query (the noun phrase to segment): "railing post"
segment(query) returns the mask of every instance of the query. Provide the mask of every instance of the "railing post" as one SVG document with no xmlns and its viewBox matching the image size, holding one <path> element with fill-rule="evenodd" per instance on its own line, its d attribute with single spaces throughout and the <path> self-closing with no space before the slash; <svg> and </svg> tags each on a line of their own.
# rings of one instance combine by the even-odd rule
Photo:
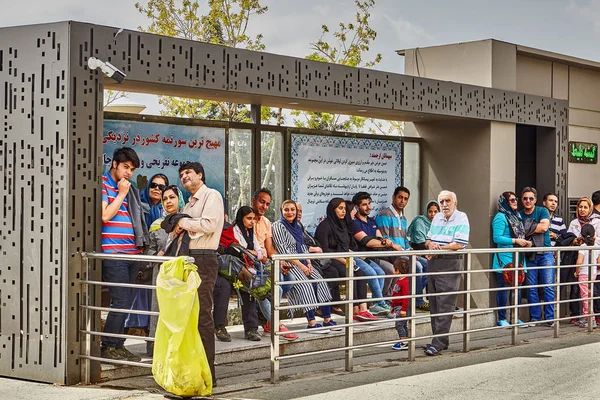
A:
<svg viewBox="0 0 600 400">
<path fill-rule="evenodd" d="M 519 284 L 519 275 L 521 271 L 518 270 L 519 266 L 519 252 L 515 251 L 513 254 L 513 279 L 512 283 L 513 289 L 513 305 L 511 319 L 511 324 L 513 325 L 511 335 L 511 341 L 512 345 L 518 345 L 518 326 L 519 314 L 520 308 L 518 307 L 520 303 Z M 503 280 L 503 275 L 498 278 Z M 509 303 L 510 306 L 510 300 Z"/>
<path fill-rule="evenodd" d="M 593 284 L 592 265 L 596 266 L 596 260 L 593 259 L 593 252 L 590 248 L 589 252 L 588 261 L 589 264 L 588 269 L 588 283 L 586 283 L 588 286 L 588 297 L 586 300 L 588 303 L 588 313 L 587 318 L 588 332 L 593 332 L 593 325 L 595 318 L 593 308 L 594 286 Z"/>
<path fill-rule="evenodd" d="M 347 325 L 345 329 L 345 345 L 348 349 L 345 350 L 345 370 L 349 372 L 353 371 L 353 350 L 348 348 L 353 346 L 353 311 L 354 289 L 353 279 L 354 273 L 354 258 L 349 256 L 346 260 L 347 277 L 346 286 L 346 300 L 350 302 L 346 304 L 346 312 L 345 322 Z"/>
<path fill-rule="evenodd" d="M 279 288 L 279 280 L 281 268 L 281 262 L 279 259 L 275 259 L 272 271 L 272 282 L 273 282 L 271 290 L 272 301 L 271 314 L 271 383 L 274 384 L 279 382 L 279 362 L 280 348 L 279 343 L 280 339 L 278 335 L 274 334 L 279 330 L 279 309 L 280 305 Z"/>
<path fill-rule="evenodd" d="M 463 335 L 463 352 L 470 352 L 470 336 L 472 336 L 468 332 L 471 328 L 470 314 L 471 304 L 471 280 L 472 254 L 468 253 L 466 256 L 466 266 L 465 270 L 466 272 L 464 281 L 465 283 L 464 305 L 463 324 L 463 329 L 465 332 Z"/>
<path fill-rule="evenodd" d="M 409 337 L 413 339 L 416 335 L 416 322 L 415 318 L 416 312 L 416 298 L 411 297 L 409 301 L 410 313 L 406 314 L 410 314 L 409 327 Z M 415 296 L 416 292 L 416 276 L 413 275 L 416 273 L 416 256 L 411 254 L 410 285 L 410 294 Z M 408 361 L 414 361 L 416 356 L 416 344 L 414 340 L 409 341 L 408 356 Z"/>
<path fill-rule="evenodd" d="M 91 362 L 89 358 L 86 358 L 83 363 L 84 369 L 84 375 L 83 380 L 85 385 L 89 385 L 91 382 Z M 82 290 L 85 300 L 85 305 L 89 307 L 94 302 L 89 299 L 91 297 L 89 284 L 83 282 L 82 286 Z M 89 332 L 92 330 L 92 311 L 87 307 L 84 312 L 86 331 Z M 86 281 L 90 280 L 89 265 L 89 259 L 85 253 L 82 257 L 84 265 L 83 264 L 84 278 Z M 91 357 L 91 335 L 86 332 L 84 341 L 85 345 L 85 357 Z"/>
<path fill-rule="evenodd" d="M 555 280 L 556 284 L 555 289 L 555 304 L 554 309 L 555 307 L 554 317 L 555 319 L 560 318 L 561 293 L 561 288 L 560 284 L 561 282 L 560 275 L 561 277 L 560 270 L 561 266 L 560 249 L 556 254 L 556 265 Z M 554 323 L 554 337 L 557 338 L 559 337 L 560 321 L 556 320 Z"/>
</svg>

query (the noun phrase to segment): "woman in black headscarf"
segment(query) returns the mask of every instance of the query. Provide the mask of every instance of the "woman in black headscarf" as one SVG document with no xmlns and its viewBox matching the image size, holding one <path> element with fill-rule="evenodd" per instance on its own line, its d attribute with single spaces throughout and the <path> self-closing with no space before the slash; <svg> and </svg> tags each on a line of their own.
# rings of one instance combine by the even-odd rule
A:
<svg viewBox="0 0 600 400">
<path fill-rule="evenodd" d="M 326 217 L 317 227 L 315 233 L 315 237 L 320 244 L 324 253 L 347 252 L 356 250 L 357 246 L 352 234 L 348 227 L 352 225 L 351 217 L 348 212 L 345 200 L 341 198 L 334 198 L 329 203 L 326 210 Z M 329 263 L 323 264 L 323 273 L 326 278 L 337 278 L 346 276 L 346 258 L 337 258 L 335 259 L 329 259 Z M 368 312 L 366 303 L 361 303 L 362 308 L 358 305 L 355 311 L 355 316 L 357 320 L 370 320 L 377 319 Z M 330 287 L 333 301 L 340 301 L 340 281 L 335 282 L 328 282 Z M 363 292 L 366 298 L 366 280 L 356 281 L 364 286 L 364 290 L 357 290 L 358 298 Z M 333 312 L 343 315 L 342 309 L 336 306 L 331 308 Z M 355 275 L 361 275 L 356 273 L 355 267 Z M 364 310 L 359 311 L 360 308 Z"/>
</svg>

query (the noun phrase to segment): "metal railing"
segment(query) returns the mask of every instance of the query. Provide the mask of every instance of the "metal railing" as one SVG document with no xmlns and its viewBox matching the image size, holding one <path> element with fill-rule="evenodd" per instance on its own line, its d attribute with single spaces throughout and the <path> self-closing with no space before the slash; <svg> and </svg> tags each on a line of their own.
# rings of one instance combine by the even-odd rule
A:
<svg viewBox="0 0 600 400">
<path fill-rule="evenodd" d="M 109 363 L 151 368 L 152 364 L 130 361 L 109 359 L 100 357 L 92 356 L 92 336 L 107 337 L 113 337 L 125 339 L 132 339 L 143 340 L 153 342 L 155 338 L 147 336 L 137 336 L 124 334 L 108 333 L 92 330 L 92 316 L 94 311 L 122 312 L 121 313 L 158 316 L 159 312 L 126 309 L 119 309 L 94 305 L 95 292 L 92 294 L 91 286 L 120 287 L 126 287 L 152 290 L 157 289 L 155 285 L 121 283 L 106 282 L 90 280 L 90 259 L 107 260 L 119 260 L 156 263 L 160 263 L 176 259 L 177 257 L 138 255 L 114 254 L 90 252 L 81 252 L 81 256 L 83 264 L 83 279 L 79 280 L 82 286 L 82 296 L 83 304 L 79 305 L 80 309 L 84 310 L 82 324 L 86 328 L 80 329 L 81 341 L 83 344 L 83 353 L 79 357 L 84 360 L 81 364 L 81 374 L 83 378 L 83 383 L 90 384 L 91 378 L 91 361 L 96 361 Z M 195 262 L 193 257 L 186 257 L 186 262 Z"/>
<path fill-rule="evenodd" d="M 360 322 L 360 326 L 367 325 L 388 324 L 392 321 L 403 320 L 408 322 L 409 338 L 408 359 L 412 361 L 416 355 L 415 341 L 437 337 L 462 335 L 463 352 L 470 351 L 471 334 L 503 328 L 495 325 L 476 329 L 471 329 L 471 315 L 475 313 L 491 312 L 503 309 L 512 311 L 511 324 L 511 344 L 517 345 L 519 328 L 517 322 L 519 309 L 526 307 L 553 304 L 555 308 L 555 318 L 546 322 L 554 322 L 554 337 L 559 337 L 560 320 L 571 319 L 575 316 L 559 318 L 559 305 L 582 300 L 578 299 L 561 300 L 559 288 L 584 283 L 588 284 L 588 330 L 592 332 L 594 315 L 592 301 L 600 297 L 594 297 L 593 279 L 583 282 L 561 282 L 559 270 L 574 265 L 560 265 L 561 252 L 571 252 L 583 249 L 591 251 L 600 249 L 600 247 L 573 247 L 542 248 L 544 252 L 556 253 L 557 261 L 554 284 L 517 285 L 516 276 L 512 286 L 500 288 L 490 287 L 473 288 L 472 275 L 498 273 L 490 269 L 473 269 L 473 255 L 490 255 L 498 253 L 512 253 L 514 266 L 522 253 L 540 252 L 541 248 L 495 249 L 469 249 L 452 252 L 442 251 L 386 251 L 339 253 L 281 254 L 273 255 L 272 282 L 271 295 L 273 304 L 271 318 L 271 383 L 279 382 L 280 361 L 295 358 L 341 351 L 345 351 L 345 369 L 350 372 L 353 368 L 354 350 L 395 343 L 399 340 L 354 345 L 354 334 L 353 307 L 355 303 L 395 299 L 390 297 L 355 299 L 353 281 L 374 279 L 370 276 L 354 276 L 353 258 L 407 256 L 410 260 L 410 276 L 411 295 L 397 297 L 410 299 L 410 316 L 393 319 L 384 319 L 376 321 Z M 172 260 L 176 257 L 164 257 L 140 255 L 123 255 L 90 252 L 81 254 L 83 264 L 82 291 L 82 319 L 80 332 L 82 344 L 82 375 L 84 384 L 89 384 L 91 379 L 91 361 L 151 368 L 151 364 L 147 363 L 101 358 L 92 355 L 92 337 L 112 337 L 150 341 L 155 338 L 102 332 L 92 329 L 93 313 L 97 311 L 118 312 L 156 316 L 158 312 L 114 308 L 97 306 L 94 300 L 97 296 L 91 287 L 114 286 L 153 290 L 157 287 L 153 285 L 103 282 L 90 279 L 90 260 L 124 260 L 157 263 Z M 304 307 L 318 307 L 324 305 L 345 306 L 345 322 L 338 326 L 344 329 L 344 346 L 333 348 L 286 355 L 280 355 L 280 336 L 292 333 L 314 332 L 314 329 L 299 329 L 283 332 L 279 331 L 280 311 Z M 279 272 L 282 261 L 303 259 L 329 259 L 346 258 L 347 276 L 338 278 L 311 279 L 310 282 L 338 282 L 346 284 L 346 295 L 344 300 L 300 305 L 281 305 L 279 295 L 280 286 L 302 283 L 301 281 L 281 281 Z M 416 293 L 416 276 L 429 277 L 437 275 L 463 275 L 464 289 L 451 293 L 463 296 L 464 309 L 435 316 L 463 315 L 463 329 L 445 334 L 416 336 L 417 320 L 430 317 L 425 314 L 416 315 L 415 298 L 423 295 Z M 464 269 L 457 271 L 416 273 L 417 256 L 436 256 L 449 254 L 463 257 Z M 492 293 L 504 290 L 511 290 L 513 302 L 501 307 L 471 307 L 471 294 Z M 530 304 L 519 304 L 519 290 L 555 287 L 555 301 Z M 550 267 L 544 266 L 536 267 L 528 266 L 514 271 L 526 270 L 530 272 Z M 445 293 L 426 293 L 427 298 L 449 294 Z M 377 279 L 397 276 L 393 275 L 376 275 Z M 595 266 L 593 262 L 579 266 Z M 195 262 L 191 256 L 186 261 Z"/>
<path fill-rule="evenodd" d="M 283 254 L 273 255 L 272 298 L 273 304 L 271 342 L 271 383 L 279 382 L 280 361 L 296 358 L 341 351 L 345 352 L 345 371 L 352 371 L 354 350 L 396 343 L 399 340 L 354 345 L 354 336 L 353 305 L 361 300 L 368 302 L 406 298 L 410 300 L 410 316 L 393 319 L 407 321 L 409 328 L 409 339 L 402 339 L 408 343 L 408 359 L 413 362 L 416 356 L 415 341 L 446 336 L 463 335 L 463 352 L 470 352 L 471 334 L 479 332 L 508 328 L 496 325 L 475 329 L 471 329 L 471 314 L 504 310 L 511 311 L 511 344 L 516 345 L 518 341 L 519 326 L 517 322 L 519 309 L 534 306 L 554 305 L 554 319 L 544 320 L 535 323 L 552 323 L 555 338 L 559 337 L 560 321 L 577 317 L 587 317 L 587 330 L 592 331 L 595 316 L 592 301 L 600 297 L 594 297 L 594 292 L 592 276 L 585 282 L 572 281 L 564 283 L 560 281 L 560 269 L 573 267 L 576 265 L 560 265 L 561 252 L 576 252 L 583 249 L 588 250 L 590 263 L 578 265 L 590 268 L 596 264 L 592 257 L 592 250 L 600 250 L 600 246 L 590 247 L 580 247 L 572 246 L 543 248 L 468 249 L 450 252 L 446 251 L 390 251 L 335 253 Z M 284 355 L 280 355 L 280 336 L 284 335 L 314 331 L 316 329 L 297 329 L 283 332 L 279 331 L 279 311 L 308 307 L 318 307 L 324 305 L 345 305 L 345 323 L 337 326 L 344 329 L 345 345 L 341 347 Z M 338 282 L 346 284 L 346 300 L 287 306 L 281 306 L 278 293 L 281 286 L 305 283 L 307 281 L 281 281 L 279 271 L 282 262 L 303 259 L 333 259 L 336 258 L 346 259 L 347 276 L 338 278 L 310 279 L 310 283 L 325 282 Z M 448 315 L 463 315 L 463 330 L 441 334 L 416 336 L 416 324 L 418 319 L 428 318 L 428 315 L 416 315 L 416 305 L 414 299 L 424 295 L 416 293 L 416 276 L 429 277 L 437 275 L 463 275 L 464 289 L 453 292 L 427 293 L 426 297 L 440 296 L 450 294 L 463 295 L 464 309 L 452 312 L 435 314 L 436 317 Z M 363 299 L 354 299 L 353 281 L 364 280 L 397 277 L 396 275 L 354 276 L 354 258 L 362 258 L 401 257 L 410 257 L 410 273 L 405 275 L 410 277 L 411 295 Z M 498 273 L 495 269 L 473 269 L 473 255 L 490 255 L 502 253 L 513 253 L 513 265 L 519 265 L 520 255 L 524 253 L 549 252 L 554 253 L 557 261 L 554 266 L 528 266 L 513 269 L 514 273 L 513 285 L 506 287 L 493 287 L 473 288 L 472 275 Z M 588 315 L 571 316 L 560 318 L 560 304 L 567 304 L 581 299 L 560 300 L 560 287 L 578 285 L 582 283 L 588 285 Z M 435 257 L 451 255 L 463 257 L 464 269 L 456 271 L 416 273 L 417 256 L 431 256 Z M 478 308 L 471 307 L 471 293 L 491 293 L 510 289 L 512 293 L 506 306 Z M 554 284 L 518 285 L 518 271 L 524 271 L 531 273 L 554 267 Z M 519 291 L 549 287 L 555 288 L 554 300 L 549 302 L 541 301 L 530 304 L 520 304 Z M 360 322 L 360 325 L 389 324 L 390 319 L 368 322 Z"/>
</svg>

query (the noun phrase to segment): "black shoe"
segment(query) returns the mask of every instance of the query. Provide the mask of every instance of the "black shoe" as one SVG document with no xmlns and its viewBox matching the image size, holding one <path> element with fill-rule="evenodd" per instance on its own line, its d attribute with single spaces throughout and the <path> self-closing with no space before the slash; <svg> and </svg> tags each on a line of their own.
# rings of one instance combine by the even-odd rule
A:
<svg viewBox="0 0 600 400">
<path fill-rule="evenodd" d="M 344 316 L 346 315 L 344 311 L 340 308 L 336 308 L 332 307 L 331 310 L 331 314 L 335 314 L 340 316 Z"/>
<path fill-rule="evenodd" d="M 123 355 L 123 359 L 125 359 L 128 361 L 132 361 L 137 362 L 141 361 L 141 357 L 131 352 L 124 347 L 119 348 L 115 350 Z"/>
<path fill-rule="evenodd" d="M 258 332 L 257 329 L 253 329 L 251 330 L 245 334 L 245 339 L 252 341 L 261 341 L 261 336 Z"/>
<path fill-rule="evenodd" d="M 127 359 L 125 355 L 116 348 L 114 347 L 105 347 L 101 348 L 101 357 L 103 358 L 115 360 L 125 360 Z"/>
<path fill-rule="evenodd" d="M 229 333 L 227 331 L 224 325 L 220 325 L 215 328 L 215 333 L 216 337 L 219 341 L 226 342 L 231 342 L 231 337 Z"/>
</svg>

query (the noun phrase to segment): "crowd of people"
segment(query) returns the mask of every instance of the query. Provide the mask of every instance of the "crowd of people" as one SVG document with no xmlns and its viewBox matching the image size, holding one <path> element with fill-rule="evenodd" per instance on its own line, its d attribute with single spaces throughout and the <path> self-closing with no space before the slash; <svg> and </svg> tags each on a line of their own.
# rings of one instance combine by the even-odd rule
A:
<svg viewBox="0 0 600 400">
<path fill-rule="evenodd" d="M 553 327 L 555 316 L 554 302 L 557 271 L 557 253 L 548 250 L 554 246 L 579 246 L 573 251 L 563 251 L 560 255 L 560 282 L 571 284 L 563 286 L 564 296 L 573 301 L 569 302 L 570 323 L 588 329 L 588 281 L 596 281 L 596 264 L 600 263 L 599 251 L 591 251 L 581 247 L 598 245 L 598 235 L 600 227 L 600 191 L 594 192 L 591 198 L 583 197 L 578 200 L 576 210 L 576 217 L 566 226 L 562 218 L 555 213 L 558 206 L 558 195 L 549 192 L 543 196 L 542 202 L 543 206 L 537 206 L 538 194 L 535 188 L 527 187 L 522 190 L 520 198 L 522 209 L 518 211 L 519 198 L 515 192 L 507 191 L 501 194 L 498 201 L 498 211 L 492 222 L 493 242 L 500 248 L 539 247 L 537 252 L 520 253 L 518 263 L 524 270 L 521 278 L 516 281 L 517 273 L 507 278 L 505 267 L 513 264 L 513 253 L 498 253 L 494 255 L 492 267 L 496 272 L 498 288 L 510 287 L 523 283 L 528 286 L 535 285 L 548 285 L 539 290 L 535 288 L 528 288 L 526 296 L 527 300 L 530 318 L 527 324 L 517 318 L 517 323 L 521 328 L 534 324 L 542 324 Z M 496 299 L 497 307 L 504 307 L 509 303 L 510 289 L 497 291 Z M 498 312 L 498 326 L 511 326 L 505 308 L 500 308 Z M 600 312 L 600 302 L 594 299 L 593 304 L 594 314 Z M 540 302 L 540 290 L 542 293 L 544 307 L 534 304 Z M 594 282 L 594 291 L 600 290 L 600 283 Z M 517 301 L 521 302 L 521 291 L 517 289 Z M 598 321 L 596 317 L 592 322 L 595 329 Z"/>
<path fill-rule="evenodd" d="M 391 195 L 391 205 L 373 217 L 370 193 L 358 192 L 351 199 L 333 198 L 328 203 L 325 216 L 312 236 L 302 225 L 302 206 L 293 200 L 286 200 L 279 206 L 280 218 L 270 222 L 265 215 L 271 206 L 272 196 L 268 188 L 257 189 L 249 204 L 238 208 L 235 221 L 227 222 L 223 199 L 219 192 L 207 187 L 204 167 L 198 162 L 185 163 L 179 167 L 179 184 L 192 194 L 186 203 L 178 185 L 172 184 L 163 173 L 152 176 L 142 194 L 128 181 L 141 162 L 132 148 L 120 148 L 115 151 L 110 170 L 102 176 L 102 251 L 106 253 L 165 255 L 170 256 L 189 255 L 194 257 L 202 282 L 198 290 L 200 311 L 198 327 L 214 379 L 215 336 L 219 341 L 232 341 L 226 328 L 229 300 L 234 288 L 241 304 L 245 339 L 260 342 L 259 326 L 266 335 L 271 332 L 272 297 L 268 296 L 255 297 L 218 274 L 220 257 L 240 257 L 264 264 L 275 254 L 344 253 L 367 250 L 375 256 L 351 258 L 354 275 L 366 278 L 354 281 L 355 302 L 351 308 L 356 323 L 387 318 L 395 319 L 400 341 L 392 346 L 396 350 L 407 350 L 408 333 L 406 321 L 410 314 L 412 300 L 419 311 L 431 313 L 432 343 L 422 346 L 426 355 L 435 356 L 448 348 L 452 314 L 455 310 L 463 265 L 463 256 L 452 252 L 465 248 L 469 242 L 470 227 L 467 215 L 458 209 L 456 193 L 444 190 L 409 224 L 403 212 L 410 199 L 410 189 L 398 186 Z M 590 246 L 596 242 L 600 225 L 600 191 L 578 201 L 577 216 L 567 227 L 556 213 L 559 198 L 551 192 L 543 197 L 543 207 L 537 205 L 537 191 L 529 186 L 521 192 L 522 209 L 518 211 L 518 196 L 512 191 L 503 192 L 498 201 L 498 212 L 492 220 L 493 241 L 499 248 L 540 247 L 538 252 L 522 253 L 518 262 L 527 268 L 538 267 L 506 278 L 506 267 L 513 262 L 513 252 L 493 255 L 492 268 L 497 278 L 497 297 L 499 326 L 511 326 L 506 309 L 515 279 L 523 279 L 526 285 L 554 284 L 556 271 L 554 253 L 543 250 L 555 245 Z M 339 329 L 331 314 L 346 315 L 339 303 L 344 281 L 317 282 L 325 278 L 345 278 L 350 260 L 345 258 L 292 260 L 281 262 L 278 297 L 287 299 L 290 314 L 299 313 L 305 316 L 307 332 L 320 335 Z M 580 298 L 585 301 L 569 303 L 572 316 L 587 315 L 587 281 L 596 279 L 596 266 L 588 268 L 590 251 L 562 252 L 562 264 L 574 267 L 561 269 L 562 282 L 582 282 L 567 287 L 571 299 Z M 102 279 L 107 282 L 134 283 L 144 274 L 156 282 L 158 265 L 143 265 L 135 261 L 103 260 Z M 110 286 L 111 308 L 158 310 L 158 304 L 149 291 Z M 127 327 L 143 328 L 153 336 L 158 318 L 132 314 L 109 312 L 104 328 L 105 333 L 122 334 Z M 442 254 L 416 258 L 416 273 L 439 272 L 445 273 L 415 277 L 416 297 L 411 297 L 409 257 L 379 257 L 376 250 L 407 251 L 413 250 L 447 250 Z M 555 287 L 546 285 L 543 290 L 544 307 L 529 306 L 529 323 L 553 323 Z M 123 338 L 103 335 L 101 349 L 103 358 L 137 361 L 139 357 L 125 349 Z M 299 337 L 282 324 L 277 328 L 288 341 Z M 529 304 L 539 303 L 539 291 L 530 289 L 526 296 Z M 573 322 L 587 327 L 586 318 L 574 318 Z M 593 252 L 591 263 L 600 262 L 600 252 Z M 147 352 L 152 355 L 152 345 L 149 341 Z M 525 323 L 517 319 L 518 326 L 527 327 Z"/>
</svg>

